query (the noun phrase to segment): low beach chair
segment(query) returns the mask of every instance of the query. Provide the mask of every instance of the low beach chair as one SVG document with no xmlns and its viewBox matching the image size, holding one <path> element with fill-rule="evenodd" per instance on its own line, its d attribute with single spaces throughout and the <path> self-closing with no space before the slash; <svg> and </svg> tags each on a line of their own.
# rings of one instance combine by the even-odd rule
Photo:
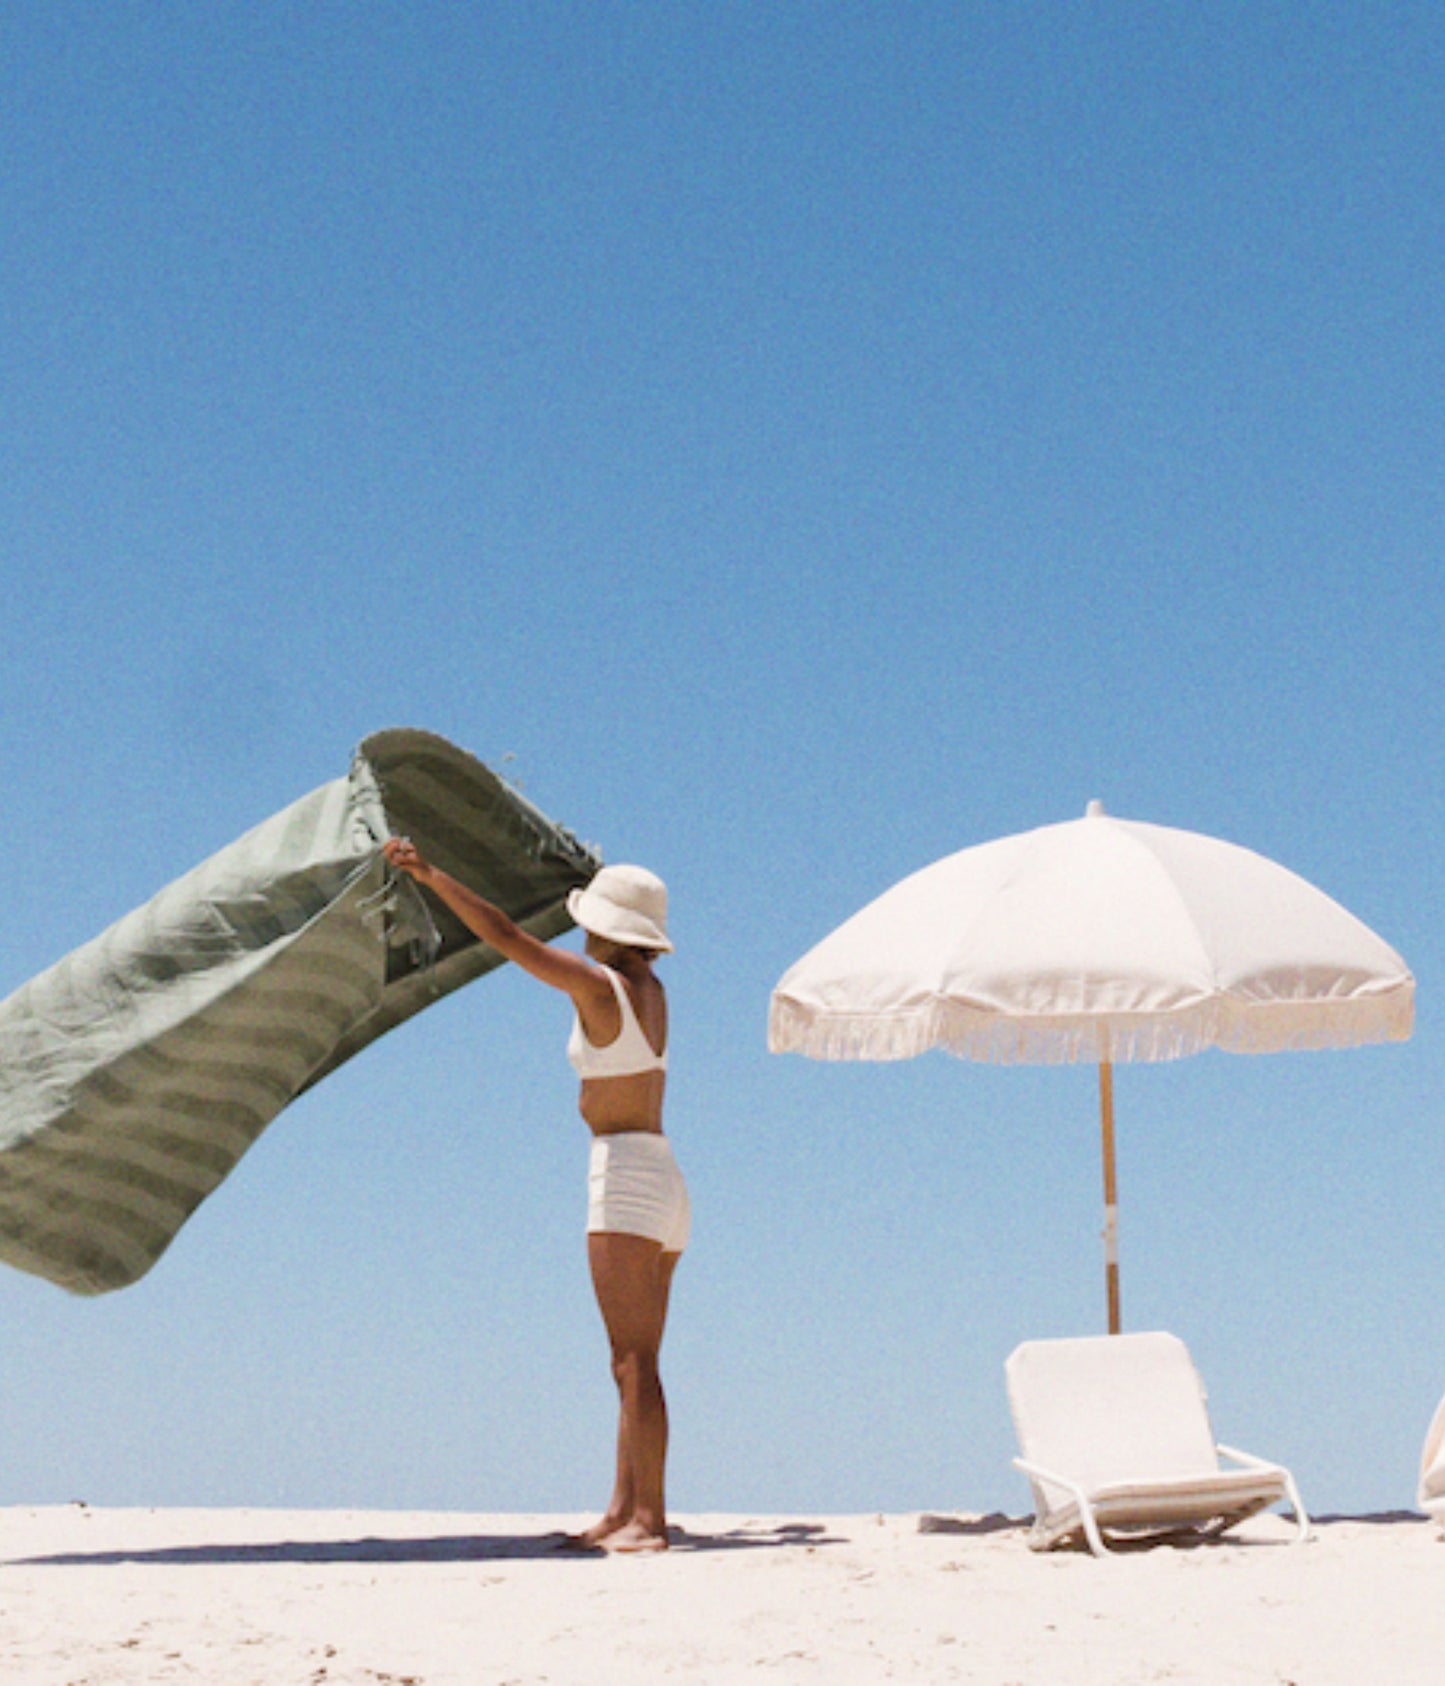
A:
<svg viewBox="0 0 1445 1686">
<path fill-rule="evenodd" d="M 1106 1537 L 1114 1542 L 1209 1538 L 1277 1502 L 1287 1500 L 1295 1512 L 1297 1541 L 1308 1537 L 1309 1521 L 1290 1471 L 1214 1441 L 1202 1381 L 1182 1340 L 1164 1332 L 1025 1342 L 1006 1361 L 1008 1394 L 1022 1455 L 1013 1461 L 1030 1482 L 1037 1510 L 1028 1543 L 1035 1550 L 1085 1543 L 1096 1556 L 1107 1555 Z M 1241 1468 L 1221 1467 L 1221 1454 Z"/>
</svg>

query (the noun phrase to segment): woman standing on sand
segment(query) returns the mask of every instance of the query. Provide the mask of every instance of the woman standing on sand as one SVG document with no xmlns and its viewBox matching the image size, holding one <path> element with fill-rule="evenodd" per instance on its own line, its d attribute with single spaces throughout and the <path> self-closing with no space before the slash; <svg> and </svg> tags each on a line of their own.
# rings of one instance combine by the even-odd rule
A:
<svg viewBox="0 0 1445 1686">
<path fill-rule="evenodd" d="M 387 861 L 436 893 L 479 938 L 544 983 L 571 996 L 576 1017 L 567 1052 L 581 1079 L 579 1111 L 592 1133 L 587 1231 L 591 1275 L 611 1347 L 612 1367 L 620 1397 L 616 1484 L 605 1515 L 576 1542 L 632 1552 L 666 1549 L 664 1474 L 668 1428 L 658 1363 L 673 1274 L 688 1239 L 690 1220 L 687 1192 L 661 1124 L 667 1060 L 667 1005 L 652 964 L 656 955 L 673 949 L 666 933 L 667 894 L 661 880 L 640 866 L 604 866 L 585 889 L 570 892 L 567 911 L 586 934 L 585 957 L 547 945 L 519 927 L 509 916 L 424 859 L 408 838 L 392 838 L 383 846 Z"/>
</svg>

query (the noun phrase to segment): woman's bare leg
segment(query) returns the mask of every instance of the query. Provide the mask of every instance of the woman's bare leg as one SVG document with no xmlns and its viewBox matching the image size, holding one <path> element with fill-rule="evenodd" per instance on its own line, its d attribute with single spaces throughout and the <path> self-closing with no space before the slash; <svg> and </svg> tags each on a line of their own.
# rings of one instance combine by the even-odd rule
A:
<svg viewBox="0 0 1445 1686">
<path fill-rule="evenodd" d="M 657 1367 L 666 1319 L 672 1279 L 680 1254 L 663 1252 L 657 1243 L 640 1237 L 607 1232 L 588 1235 L 589 1257 L 595 1290 L 608 1335 L 620 1400 L 616 1481 L 606 1515 L 581 1537 L 586 1544 L 604 1543 L 617 1550 L 659 1550 L 667 1545 L 664 1482 L 668 1430 L 666 1404 Z"/>
</svg>

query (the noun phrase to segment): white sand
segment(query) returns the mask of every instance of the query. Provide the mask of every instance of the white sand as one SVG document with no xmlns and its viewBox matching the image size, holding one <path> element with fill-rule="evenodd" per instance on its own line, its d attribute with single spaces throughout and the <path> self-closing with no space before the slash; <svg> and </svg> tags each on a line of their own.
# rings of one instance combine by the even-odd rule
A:
<svg viewBox="0 0 1445 1686">
<path fill-rule="evenodd" d="M 1275 1516 L 1255 1519 L 1221 1542 L 1186 1550 L 1164 1546 L 1102 1563 L 1077 1554 L 1034 1555 L 1005 1518 L 677 1516 L 679 1547 L 650 1560 L 558 1554 L 548 1536 L 588 1520 L 580 1517 L 231 1510 L 96 1510 L 74 1507 L 0 1509 L 0 1679 L 8 1686 L 111 1686 L 115 1683 L 205 1682 L 205 1686 L 602 1686 L 626 1682 L 978 1682 L 993 1686 L 1119 1686 L 1162 1681 L 1212 1686 L 1424 1686 L 1445 1681 L 1445 1547 L 1434 1524 L 1410 1517 L 1323 1521 L 1311 1543 L 1292 1548 L 1289 1523 Z"/>
</svg>

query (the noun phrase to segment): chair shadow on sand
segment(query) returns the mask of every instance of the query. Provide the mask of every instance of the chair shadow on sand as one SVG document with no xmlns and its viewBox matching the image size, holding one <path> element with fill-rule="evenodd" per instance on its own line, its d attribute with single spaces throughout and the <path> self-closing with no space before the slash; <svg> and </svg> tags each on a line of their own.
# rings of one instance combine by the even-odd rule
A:
<svg viewBox="0 0 1445 1686">
<path fill-rule="evenodd" d="M 140 1549 L 117 1548 L 69 1552 L 2 1560 L 9 1566 L 90 1567 L 125 1564 L 154 1566 L 379 1563 L 394 1564 L 524 1560 L 584 1561 L 609 1555 L 601 1548 L 577 1545 L 562 1531 L 522 1534 L 365 1537 L 360 1539 L 214 1543 Z M 675 1525 L 671 1531 L 671 1549 L 682 1552 L 729 1552 L 846 1544 L 844 1538 L 815 1523 L 771 1524 L 749 1524 L 717 1534 L 696 1533 Z"/>
<path fill-rule="evenodd" d="M 1162 1546 L 1180 1550 L 1275 1550 L 1277 1544 L 1235 1534 L 1206 1536 L 1186 1529 L 1176 1533 L 1158 1533 L 1136 1540 L 1115 1540 L 1113 1548 L 1117 1554 L 1144 1553 Z M 977 1516 L 953 1516 L 924 1513 L 919 1520 L 919 1533 L 978 1537 L 1009 1532 L 1027 1533 L 1033 1522 L 1032 1515 L 1010 1517 L 1000 1511 Z M 1402 1524 L 1426 1524 L 1430 1519 L 1423 1513 L 1412 1508 L 1367 1513 L 1332 1513 L 1312 1517 L 1312 1527 L 1319 1529 L 1342 1524 L 1392 1526 Z M 1292 1513 L 1285 1511 L 1282 1519 L 1292 1521 Z"/>
</svg>

